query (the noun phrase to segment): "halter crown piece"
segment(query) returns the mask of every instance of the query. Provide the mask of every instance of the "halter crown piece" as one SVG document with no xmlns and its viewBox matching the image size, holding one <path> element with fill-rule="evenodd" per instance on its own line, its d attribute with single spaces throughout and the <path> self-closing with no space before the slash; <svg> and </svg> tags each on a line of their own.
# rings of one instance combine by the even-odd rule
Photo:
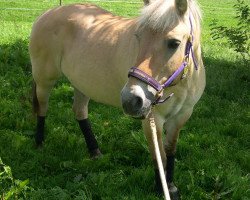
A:
<svg viewBox="0 0 250 200">
<path fill-rule="evenodd" d="M 188 65 L 188 61 L 191 53 L 191 54 L 195 69 L 198 70 L 198 65 L 195 59 L 194 53 L 192 48 L 194 39 L 193 32 L 193 27 L 192 22 L 190 16 L 189 19 L 191 27 L 190 36 L 187 42 L 185 52 L 184 60 L 179 68 L 169 77 L 165 83 L 161 84 L 152 77 L 147 74 L 141 70 L 134 67 L 130 68 L 128 75 L 128 77 L 132 76 L 146 83 L 152 87 L 157 91 L 159 96 L 156 100 L 152 105 L 163 103 L 174 95 L 174 93 L 172 93 L 164 99 L 160 99 L 162 98 L 162 92 L 165 88 L 169 87 L 174 80 L 179 76 L 182 71 L 184 71 L 182 78 L 185 78 L 186 74 L 186 70 Z"/>
</svg>

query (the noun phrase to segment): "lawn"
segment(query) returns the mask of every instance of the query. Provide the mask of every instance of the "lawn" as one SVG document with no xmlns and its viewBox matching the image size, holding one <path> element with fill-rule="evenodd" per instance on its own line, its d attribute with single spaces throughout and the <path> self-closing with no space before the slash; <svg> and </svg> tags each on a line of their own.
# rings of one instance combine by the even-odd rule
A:
<svg viewBox="0 0 250 200">
<path fill-rule="evenodd" d="M 59 4 L 60 1 L 0 0 L 0 199 L 44 199 L 48 200 L 81 199 L 93 200 L 104 199 L 152 200 L 163 199 L 156 195 L 154 188 L 154 172 L 140 122 L 124 115 L 121 110 L 91 101 L 89 117 L 104 155 L 101 159 L 93 161 L 89 158 L 84 141 L 71 109 L 72 103 L 73 90 L 65 78 L 58 82 L 51 95 L 46 127 L 46 140 L 42 149 L 35 148 L 34 141 L 35 118 L 32 114 L 31 103 L 31 88 L 32 80 L 28 50 L 28 42 L 32 24 L 37 17 L 46 10 Z M 250 200 L 250 122 L 250 96 L 249 91 L 250 71 L 249 66 L 245 66 L 235 52 L 230 49 L 225 41 L 214 41 L 210 35 L 209 25 L 215 17 L 221 24 L 228 25 L 235 24 L 233 4 L 236 0 L 199 0 L 203 13 L 203 26 L 202 39 L 203 55 L 207 73 L 207 85 L 203 96 L 195 108 L 193 115 L 181 132 L 177 151 L 176 162 L 175 181 L 181 192 L 183 200 L 222 199 L 229 200 Z M 136 0 L 107 2 L 109 1 L 92 1 L 108 10 L 120 15 L 128 17 L 138 16 L 142 1 Z M 81 1 L 64 0 L 63 4 Z"/>
</svg>

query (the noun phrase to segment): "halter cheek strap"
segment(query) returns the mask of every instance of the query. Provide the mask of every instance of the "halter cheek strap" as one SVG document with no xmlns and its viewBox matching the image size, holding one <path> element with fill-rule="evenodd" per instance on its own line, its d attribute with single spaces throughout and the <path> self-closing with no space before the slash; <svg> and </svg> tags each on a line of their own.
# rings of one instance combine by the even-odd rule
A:
<svg viewBox="0 0 250 200">
<path fill-rule="evenodd" d="M 162 92 L 165 88 L 169 87 L 174 80 L 184 71 L 182 78 L 185 78 L 186 75 L 185 70 L 188 65 L 189 58 L 191 52 L 191 54 L 195 69 L 198 70 L 198 65 L 195 59 L 194 53 L 193 50 L 193 42 L 194 38 L 193 33 L 193 28 L 191 18 L 190 20 L 190 16 L 189 19 L 191 27 L 190 36 L 187 42 L 185 52 L 184 60 L 180 66 L 167 80 L 167 81 L 162 84 L 161 84 L 156 80 L 141 70 L 135 67 L 133 67 L 129 70 L 128 77 L 132 76 L 146 83 L 155 89 L 158 93 L 158 97 L 154 103 L 152 104 L 155 105 L 161 103 L 163 103 L 174 95 L 174 93 L 172 93 L 167 97 L 165 99 L 161 99 L 162 97 Z"/>
</svg>

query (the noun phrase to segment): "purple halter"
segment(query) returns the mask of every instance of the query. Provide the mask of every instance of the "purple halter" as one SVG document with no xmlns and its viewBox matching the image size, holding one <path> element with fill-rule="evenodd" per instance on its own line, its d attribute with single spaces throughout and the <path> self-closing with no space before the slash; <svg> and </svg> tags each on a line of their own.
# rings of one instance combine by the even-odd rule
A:
<svg viewBox="0 0 250 200">
<path fill-rule="evenodd" d="M 171 75 L 165 83 L 161 84 L 152 77 L 147 74 L 141 70 L 136 68 L 137 67 L 133 67 L 129 70 L 128 77 L 132 76 L 146 83 L 152 87 L 158 92 L 159 96 L 153 104 L 154 105 L 161 103 L 163 103 L 175 94 L 173 93 L 172 93 L 164 99 L 160 99 L 162 98 L 162 95 L 159 94 L 166 88 L 169 87 L 174 80 L 179 76 L 182 71 L 187 67 L 190 53 L 191 53 L 192 59 L 196 70 L 198 70 L 198 65 L 195 59 L 193 50 L 192 45 L 193 47 L 193 39 L 194 41 L 193 30 L 192 22 L 190 18 L 189 16 L 189 19 L 191 27 L 190 36 L 187 42 L 185 51 L 185 55 L 184 60 L 180 67 Z M 184 75 L 183 77 L 184 79 L 185 74 L 182 75 Z"/>
</svg>

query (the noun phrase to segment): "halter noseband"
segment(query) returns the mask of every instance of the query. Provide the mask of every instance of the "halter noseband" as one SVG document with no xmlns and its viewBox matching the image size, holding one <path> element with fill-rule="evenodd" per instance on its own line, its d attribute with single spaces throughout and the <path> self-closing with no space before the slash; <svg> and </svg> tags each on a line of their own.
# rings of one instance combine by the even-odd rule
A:
<svg viewBox="0 0 250 200">
<path fill-rule="evenodd" d="M 182 71 L 184 71 L 182 78 L 186 76 L 185 68 L 188 66 L 189 56 L 191 52 L 192 59 L 196 70 L 198 70 L 198 65 L 195 59 L 193 49 L 192 47 L 194 38 L 193 33 L 193 28 L 191 19 L 189 16 L 189 19 L 191 27 L 190 36 L 187 42 L 185 52 L 184 60 L 179 68 L 169 77 L 165 83 L 161 84 L 152 77 L 147 74 L 141 70 L 135 67 L 130 68 L 128 75 L 128 77 L 132 76 L 146 83 L 152 87 L 158 92 L 158 96 L 156 100 L 153 104 L 154 105 L 158 104 L 163 103 L 171 97 L 172 97 L 174 93 L 172 93 L 167 97 L 165 99 L 161 99 L 162 97 L 162 92 L 165 88 L 169 87 L 174 80 L 179 76 Z"/>
</svg>

